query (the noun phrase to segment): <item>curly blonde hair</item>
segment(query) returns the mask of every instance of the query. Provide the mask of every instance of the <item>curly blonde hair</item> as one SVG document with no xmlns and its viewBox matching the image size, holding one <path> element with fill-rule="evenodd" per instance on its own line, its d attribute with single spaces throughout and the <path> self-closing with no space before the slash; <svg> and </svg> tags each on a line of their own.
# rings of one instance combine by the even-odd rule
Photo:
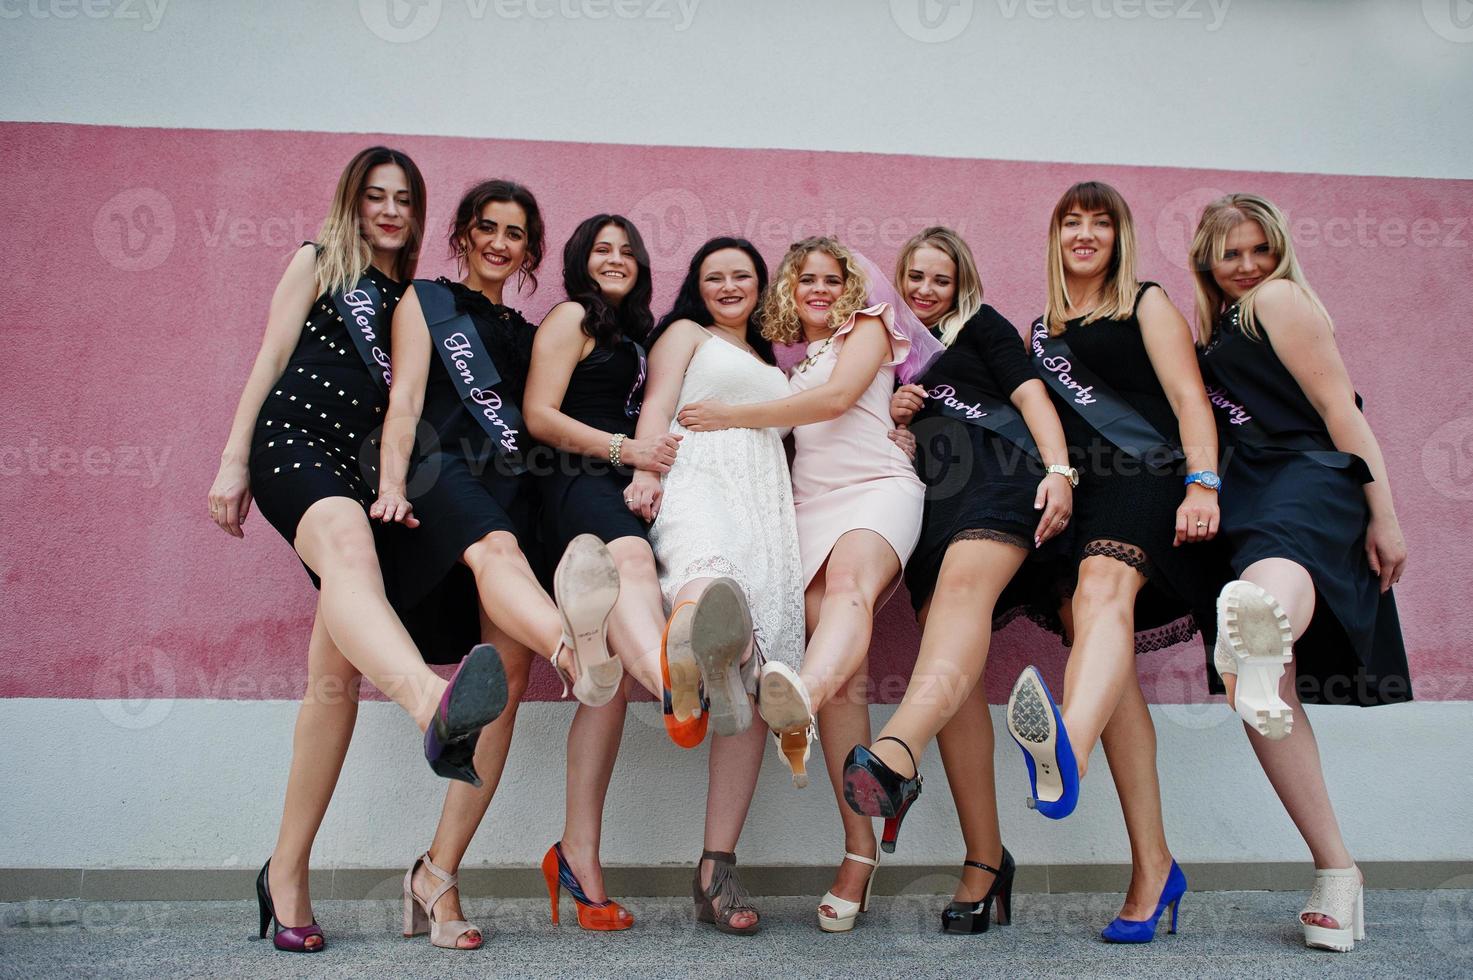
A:
<svg viewBox="0 0 1473 980">
<path fill-rule="evenodd" d="M 797 343 L 803 339 L 795 292 L 800 270 L 807 257 L 814 252 L 822 252 L 834 258 L 840 264 L 844 281 L 844 289 L 829 311 L 829 328 L 835 330 L 865 305 L 869 283 L 854 254 L 832 237 L 820 236 L 804 239 L 790 246 L 777 268 L 764 298 L 762 309 L 762 336 L 773 343 L 786 344 Z"/>
</svg>

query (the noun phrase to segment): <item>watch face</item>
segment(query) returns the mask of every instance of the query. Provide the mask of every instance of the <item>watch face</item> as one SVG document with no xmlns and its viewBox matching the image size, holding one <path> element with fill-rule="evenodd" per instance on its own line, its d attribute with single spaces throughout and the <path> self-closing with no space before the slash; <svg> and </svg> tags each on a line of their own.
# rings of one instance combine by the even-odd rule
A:
<svg viewBox="0 0 1473 980">
<path fill-rule="evenodd" d="M 1209 490 L 1219 490 L 1221 483 L 1220 477 L 1212 473 L 1201 473 L 1196 480 Z"/>
</svg>

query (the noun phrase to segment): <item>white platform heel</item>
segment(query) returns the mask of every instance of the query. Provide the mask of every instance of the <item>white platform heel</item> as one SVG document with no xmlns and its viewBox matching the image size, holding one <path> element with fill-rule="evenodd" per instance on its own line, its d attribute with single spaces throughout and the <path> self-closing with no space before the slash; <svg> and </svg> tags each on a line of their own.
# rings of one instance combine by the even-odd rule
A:
<svg viewBox="0 0 1473 980">
<path fill-rule="evenodd" d="M 853 929 L 860 913 L 868 910 L 872 888 L 879 861 L 879 853 L 877 849 L 874 859 L 850 852 L 845 852 L 845 859 L 868 865 L 871 869 L 861 901 L 855 902 L 837 896 L 831 891 L 825 893 L 821 900 L 817 915 L 820 928 L 829 933 L 846 932 Z M 832 916 L 826 915 L 823 910 L 826 907 L 834 912 Z"/>
<path fill-rule="evenodd" d="M 1293 712 L 1280 696 L 1279 687 L 1284 668 L 1292 659 L 1292 629 L 1284 609 L 1272 595 L 1253 583 L 1237 580 L 1226 584 L 1218 598 L 1218 640 L 1214 652 L 1214 663 L 1220 675 L 1237 675 L 1233 707 L 1244 721 L 1267 739 L 1282 739 L 1293 731 Z"/>
<path fill-rule="evenodd" d="M 1300 917 L 1306 946 L 1341 952 L 1352 951 L 1356 941 L 1365 939 L 1364 910 L 1364 887 L 1359 869 L 1354 866 L 1346 869 L 1317 869 L 1313 888 Z M 1304 920 L 1304 916 L 1314 914 L 1331 917 L 1340 925 L 1340 929 L 1308 924 Z"/>
</svg>

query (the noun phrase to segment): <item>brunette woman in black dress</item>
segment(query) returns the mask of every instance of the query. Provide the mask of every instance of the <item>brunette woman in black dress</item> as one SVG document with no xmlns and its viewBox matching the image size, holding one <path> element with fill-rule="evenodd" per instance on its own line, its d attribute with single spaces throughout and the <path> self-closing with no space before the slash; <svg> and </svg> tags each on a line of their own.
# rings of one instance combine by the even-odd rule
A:
<svg viewBox="0 0 1473 980">
<path fill-rule="evenodd" d="M 1000 840 L 992 773 L 992 729 L 982 681 L 997 601 L 1031 551 L 1064 529 L 1071 513 L 1073 475 L 1059 418 L 1015 327 L 985 303 L 967 243 L 946 228 L 930 228 L 901 251 L 896 287 L 948 347 L 917 385 L 905 385 L 891 401 L 896 424 L 909 424 L 917 439 L 917 468 L 928 488 L 921 535 L 904 575 L 923 630 L 919 655 L 901 705 L 871 746 L 855 746 L 845 765 L 845 796 L 857 813 L 888 818 L 882 846 L 893 851 L 902 819 L 921 788 L 916 764 L 928 741 L 942 733 L 941 747 L 968 845 L 963 884 L 941 920 L 947 932 L 986 932 L 996 899 L 998 922 L 1009 922 L 1013 862 Z M 962 301 L 974 311 L 964 322 L 955 316 Z"/>
<path fill-rule="evenodd" d="M 473 651 L 449 684 L 427 667 L 420 649 L 390 604 L 378 556 L 392 541 L 369 522 L 368 510 L 375 495 L 376 432 L 387 403 L 390 317 L 416 264 L 425 206 L 424 182 L 413 162 L 400 151 L 375 146 L 359 153 L 343 172 L 318 244 L 306 244 L 295 254 L 273 296 L 265 338 L 241 398 L 219 473 L 209 495 L 211 517 L 236 538 L 254 497 L 269 522 L 292 544 L 321 593 L 309 651 L 309 683 L 297 724 L 293 759 L 278 845 L 256 882 L 263 925 L 275 921 L 275 947 L 293 952 L 322 950 L 324 937 L 311 914 L 306 881 L 311 845 L 331 796 L 356 718 L 357 685 L 363 675 L 410 713 L 425 735 L 425 755 L 438 774 L 459 777 L 474 750 L 475 734 L 505 706 L 505 685 L 499 659 L 489 646 Z M 459 609 L 461 621 L 437 624 L 437 643 L 475 637 L 472 606 Z M 437 659 L 454 660 L 442 650 L 430 650 Z"/>
<path fill-rule="evenodd" d="M 552 308 L 536 332 L 524 405 L 528 431 L 555 452 L 551 463 L 540 479 L 543 545 L 551 558 L 589 534 L 606 544 L 617 568 L 618 599 L 608 623 L 608 643 L 619 659 L 584 674 L 606 707 L 579 713 L 579 720 L 606 733 L 596 777 L 575 781 L 570 769 L 567 791 L 569 820 L 563 839 L 551 847 L 542 862 L 556 918 L 559 889 L 567 889 L 576 902 L 580 924 L 584 929 L 613 930 L 628 928 L 634 919 L 620 904 L 605 898 L 598 853 L 602 810 L 626 709 L 621 665 L 648 690 L 661 692 L 660 648 L 665 618 L 654 558 L 642 521 L 626 503 L 633 468 L 665 473 L 674 459 L 679 438 L 668 434 L 646 439 L 633 438 L 644 391 L 645 355 L 642 345 L 652 325 L 649 258 L 636 227 L 624 216 L 601 214 L 583 221 L 564 247 L 563 274 L 568 300 Z"/>
<path fill-rule="evenodd" d="M 388 523 L 419 518 L 394 569 L 402 598 L 411 606 L 456 579 L 472 577 L 484 616 L 483 630 L 502 653 L 513 703 L 525 689 L 533 655 L 545 656 L 570 681 L 580 700 L 587 700 L 586 665 L 609 661 L 602 630 L 618 592 L 617 574 L 608 552 L 597 539 L 585 536 L 566 549 L 556 575 L 557 606 L 542 589 L 521 547 L 533 537 L 529 460 L 534 455 L 519 415 L 532 348 L 533 327 L 502 301 L 508 279 L 534 277 L 544 250 L 543 222 L 537 200 L 524 186 L 503 179 L 477 183 L 462 198 L 450 225 L 450 249 L 465 279 L 415 280 L 400 305 L 394 321 L 393 363 L 395 382 L 386 419 L 380 492 L 370 514 Z M 508 711 L 483 735 L 470 773 L 474 787 L 452 789 L 434 844 L 405 876 L 406 935 L 428 930 L 432 944 L 446 948 L 477 948 L 480 931 L 460 918 L 456 873 L 468 842 L 484 813 L 505 763 L 516 712 Z M 569 776 L 581 781 L 598 776 L 584 771 L 601 753 L 583 753 L 570 741 Z"/>
<path fill-rule="evenodd" d="M 1208 205 L 1192 243 L 1202 370 L 1231 457 L 1224 474 L 1222 532 L 1237 579 L 1222 588 L 1214 662 L 1266 774 L 1310 849 L 1316 869 L 1314 888 L 1299 919 L 1309 946 L 1348 952 L 1364 934 L 1362 878 L 1343 840 L 1326 787 L 1316 740 L 1300 703 L 1375 705 L 1411 700 L 1408 665 L 1391 588 L 1402 576 L 1407 553 L 1388 484 L 1385 463 L 1339 354 L 1330 318 L 1299 267 L 1283 214 L 1272 203 L 1256 195 L 1234 194 Z"/>
<path fill-rule="evenodd" d="M 1095 741 L 1102 741 L 1131 832 L 1133 875 L 1122 913 L 1105 931 L 1104 939 L 1120 942 L 1149 942 L 1165 908 L 1174 912 L 1187 884 L 1166 846 L 1155 763 L 1155 731 L 1137 678 L 1134 654 L 1187 638 L 1199 627 L 1212 632 L 1212 555 L 1202 548 L 1218 531 L 1216 431 L 1201 383 L 1190 329 L 1159 286 L 1135 279 L 1135 236 L 1128 206 L 1110 186 L 1090 181 L 1070 188 L 1056 205 L 1050 224 L 1047 312 L 1033 324 L 1030 341 L 1036 369 L 1049 388 L 1080 471 L 1065 584 L 1072 587 L 1073 646 L 1067 663 L 1062 710 L 1055 704 L 1036 668 L 1027 667 L 1015 685 L 1006 711 L 1010 733 L 1024 751 L 1037 811 L 1056 820 L 1072 813 Z"/>
</svg>

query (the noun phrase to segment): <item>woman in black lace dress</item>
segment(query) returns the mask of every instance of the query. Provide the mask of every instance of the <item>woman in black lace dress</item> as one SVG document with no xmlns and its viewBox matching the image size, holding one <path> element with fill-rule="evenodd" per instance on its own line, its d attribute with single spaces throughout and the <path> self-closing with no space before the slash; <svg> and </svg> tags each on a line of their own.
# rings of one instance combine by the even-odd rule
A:
<svg viewBox="0 0 1473 980">
<path fill-rule="evenodd" d="M 1149 942 L 1162 910 L 1178 901 L 1186 883 L 1166 846 L 1155 765 L 1155 733 L 1136 675 L 1135 652 L 1186 639 L 1201 625 L 1211 632 L 1213 586 L 1208 542 L 1218 530 L 1216 433 L 1199 375 L 1190 330 L 1159 286 L 1135 279 L 1135 239 L 1128 207 L 1115 189 L 1093 182 L 1072 186 L 1056 205 L 1050 225 L 1047 313 L 1034 322 L 1029 343 L 1036 369 L 1052 394 L 1078 471 L 1069 555 L 1061 582 L 1071 595 L 1073 646 L 1066 671 L 1062 705 L 1057 707 L 1035 667 L 1020 675 L 1008 704 L 1009 731 L 1025 752 L 1036 810 L 1057 820 L 1072 813 L 1094 744 L 1103 741 L 1123 807 L 1132 825 L 1134 872 L 1122 913 L 1104 932 L 1108 941 Z M 1154 628 L 1156 633 L 1136 640 L 1134 633 Z"/>
<path fill-rule="evenodd" d="M 1347 952 L 1364 934 L 1361 878 L 1340 831 L 1321 768 L 1319 749 L 1301 703 L 1376 705 L 1411 700 L 1407 659 L 1392 591 L 1405 566 L 1406 549 L 1389 488 L 1384 459 L 1340 357 L 1329 316 L 1299 268 L 1284 216 L 1272 203 L 1256 195 L 1235 194 L 1208 205 L 1192 244 L 1203 376 L 1231 457 L 1224 474 L 1222 531 L 1235 579 L 1221 590 L 1215 663 L 1267 776 L 1312 853 L 1316 869 L 1314 889 L 1299 919 L 1308 945 Z"/>
<path fill-rule="evenodd" d="M 308 687 L 297 723 L 296 744 L 278 843 L 257 882 L 263 925 L 274 919 L 276 948 L 292 951 L 320 951 L 325 941 L 311 914 L 306 884 L 310 849 L 342 764 L 356 717 L 356 686 L 363 675 L 410 713 L 425 735 L 425 755 L 437 772 L 451 776 L 472 751 L 476 731 L 499 713 L 506 699 L 499 661 L 488 647 L 472 652 L 450 685 L 427 667 L 420 646 L 440 661 L 453 661 L 475 636 L 474 606 L 451 607 L 432 631 L 412 636 L 389 603 L 379 559 L 394 552 L 393 534 L 371 525 L 367 512 L 375 496 L 376 436 L 387 403 L 390 318 L 416 264 L 425 204 L 424 182 L 413 162 L 400 151 L 375 146 L 359 153 L 343 172 L 318 244 L 307 243 L 294 255 L 272 299 L 265 339 L 244 389 L 209 502 L 212 519 L 237 538 L 254 498 L 268 521 L 292 544 L 321 593 L 309 651 Z"/>
</svg>

